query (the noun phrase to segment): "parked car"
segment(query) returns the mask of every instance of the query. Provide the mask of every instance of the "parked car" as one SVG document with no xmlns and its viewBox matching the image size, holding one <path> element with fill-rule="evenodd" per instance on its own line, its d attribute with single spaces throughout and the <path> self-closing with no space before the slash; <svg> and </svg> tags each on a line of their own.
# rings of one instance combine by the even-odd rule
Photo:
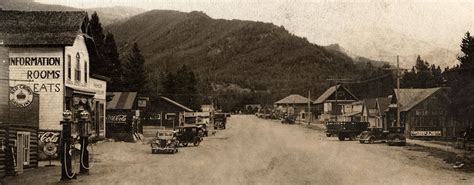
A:
<svg viewBox="0 0 474 185">
<path fill-rule="evenodd" d="M 363 131 L 367 130 L 369 123 L 367 122 L 327 122 L 326 125 L 326 136 L 328 137 L 337 136 L 340 141 L 344 141 L 347 137 L 350 140 L 355 140 L 357 136 L 361 134 Z"/>
<path fill-rule="evenodd" d="M 200 130 L 197 132 L 202 133 L 201 136 L 202 137 L 207 137 L 208 135 L 208 124 L 206 123 L 196 123 L 195 125 L 201 128 L 200 129 Z"/>
<path fill-rule="evenodd" d="M 177 138 L 178 135 L 176 131 L 168 130 L 161 130 L 157 131 L 156 136 L 152 141 L 151 143 L 152 153 L 153 154 L 161 152 L 175 153 L 179 152 L 177 148 L 179 144 L 179 140 Z"/>
<path fill-rule="evenodd" d="M 371 144 L 376 142 L 380 142 L 387 143 L 390 145 L 405 145 L 406 143 L 406 139 L 404 135 L 404 128 L 402 127 L 392 127 L 385 130 L 381 128 L 370 128 L 360 134 L 360 140 L 359 138 L 360 143 L 367 143 Z"/>
<path fill-rule="evenodd" d="M 202 141 L 202 137 L 200 136 L 199 131 L 202 129 L 198 126 L 194 125 L 190 125 L 186 126 L 180 126 L 175 128 L 178 130 L 177 138 L 179 142 L 182 146 L 188 146 L 189 143 L 191 143 L 195 146 L 199 146 L 200 142 Z"/>
<path fill-rule="evenodd" d="M 214 116 L 214 129 L 226 129 L 226 128 L 227 116 L 226 118 L 225 114 L 221 113 L 216 113 Z"/>
<path fill-rule="evenodd" d="M 287 123 L 285 124 L 294 124 L 295 122 L 295 117 L 297 117 L 293 115 L 289 115 L 285 114 L 281 119 L 281 123 L 283 124 Z"/>
</svg>

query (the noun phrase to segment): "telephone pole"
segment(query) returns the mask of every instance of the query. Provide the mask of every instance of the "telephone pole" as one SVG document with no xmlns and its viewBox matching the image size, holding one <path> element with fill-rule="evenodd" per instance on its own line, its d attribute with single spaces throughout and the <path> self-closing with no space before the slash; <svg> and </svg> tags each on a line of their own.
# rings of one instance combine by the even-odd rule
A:
<svg viewBox="0 0 474 185">
<path fill-rule="evenodd" d="M 397 80 L 397 120 L 396 125 L 397 123 L 396 127 L 400 127 L 400 102 L 399 104 L 400 96 L 400 78 L 399 61 L 399 57 L 397 54 L 397 76 L 396 74 Z"/>
<path fill-rule="evenodd" d="M 308 90 L 308 125 L 310 125 L 311 120 L 312 116 L 311 109 L 311 97 L 310 90 Z"/>
</svg>

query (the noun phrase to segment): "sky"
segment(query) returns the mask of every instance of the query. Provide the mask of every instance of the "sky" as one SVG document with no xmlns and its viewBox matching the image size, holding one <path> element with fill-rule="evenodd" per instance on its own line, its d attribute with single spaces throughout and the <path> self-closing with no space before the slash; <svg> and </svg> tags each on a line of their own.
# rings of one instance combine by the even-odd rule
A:
<svg viewBox="0 0 474 185">
<path fill-rule="evenodd" d="M 474 0 L 469 1 L 453 0 L 417 0 L 393 0 L 389 1 L 375 0 L 345 0 L 341 1 L 335 0 L 36 0 L 36 2 L 52 4 L 58 4 L 81 8 L 116 6 L 126 6 L 142 8 L 147 10 L 156 9 L 166 9 L 186 12 L 195 11 L 201 11 L 213 18 L 251 20 L 255 21 L 270 22 L 278 25 L 282 25 L 291 32 L 298 36 L 305 37 L 311 42 L 324 45 L 339 43 L 343 35 L 365 32 L 382 34 L 387 33 L 397 33 L 429 42 L 441 47 L 453 49 L 458 49 L 462 36 L 468 31 L 474 32 Z"/>
</svg>

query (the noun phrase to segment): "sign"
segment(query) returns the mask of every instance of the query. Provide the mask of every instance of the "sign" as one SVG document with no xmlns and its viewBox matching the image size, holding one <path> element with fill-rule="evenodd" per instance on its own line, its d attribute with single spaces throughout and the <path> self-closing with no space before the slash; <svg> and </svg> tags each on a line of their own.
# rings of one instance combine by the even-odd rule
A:
<svg viewBox="0 0 474 185">
<path fill-rule="evenodd" d="M 116 123 L 126 123 L 127 121 L 127 114 L 119 114 L 111 115 L 113 114 L 108 114 L 107 117 L 107 122 Z"/>
<path fill-rule="evenodd" d="M 413 137 L 420 136 L 425 136 L 429 137 L 442 136 L 442 132 L 440 131 L 411 131 L 411 136 L 415 136 Z"/>
<path fill-rule="evenodd" d="M 11 88 L 10 93 L 10 100 L 12 104 L 18 107 L 22 108 L 27 107 L 32 103 L 33 99 L 33 93 L 32 89 L 28 86 L 21 84 L 20 84 Z"/>
<path fill-rule="evenodd" d="M 41 130 L 38 136 L 39 152 L 39 156 L 40 160 L 56 159 L 59 155 L 58 155 L 60 136 L 60 132 L 58 131 L 44 131 L 44 133 L 41 133 Z"/>
</svg>

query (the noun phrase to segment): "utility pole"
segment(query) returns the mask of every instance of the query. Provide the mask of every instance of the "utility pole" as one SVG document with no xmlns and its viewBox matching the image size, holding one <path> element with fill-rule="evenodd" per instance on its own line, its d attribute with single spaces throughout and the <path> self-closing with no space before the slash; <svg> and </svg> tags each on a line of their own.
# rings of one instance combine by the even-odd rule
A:
<svg viewBox="0 0 474 185">
<path fill-rule="evenodd" d="M 399 104 L 400 96 L 400 78 L 399 61 L 399 57 L 397 54 L 397 76 L 396 74 L 397 80 L 397 96 L 398 94 L 397 101 L 397 120 L 396 125 L 397 123 L 396 127 L 400 127 L 400 102 Z"/>
<path fill-rule="evenodd" d="M 311 97 L 310 90 L 308 90 L 308 125 L 310 125 L 312 115 L 311 110 Z"/>
</svg>

